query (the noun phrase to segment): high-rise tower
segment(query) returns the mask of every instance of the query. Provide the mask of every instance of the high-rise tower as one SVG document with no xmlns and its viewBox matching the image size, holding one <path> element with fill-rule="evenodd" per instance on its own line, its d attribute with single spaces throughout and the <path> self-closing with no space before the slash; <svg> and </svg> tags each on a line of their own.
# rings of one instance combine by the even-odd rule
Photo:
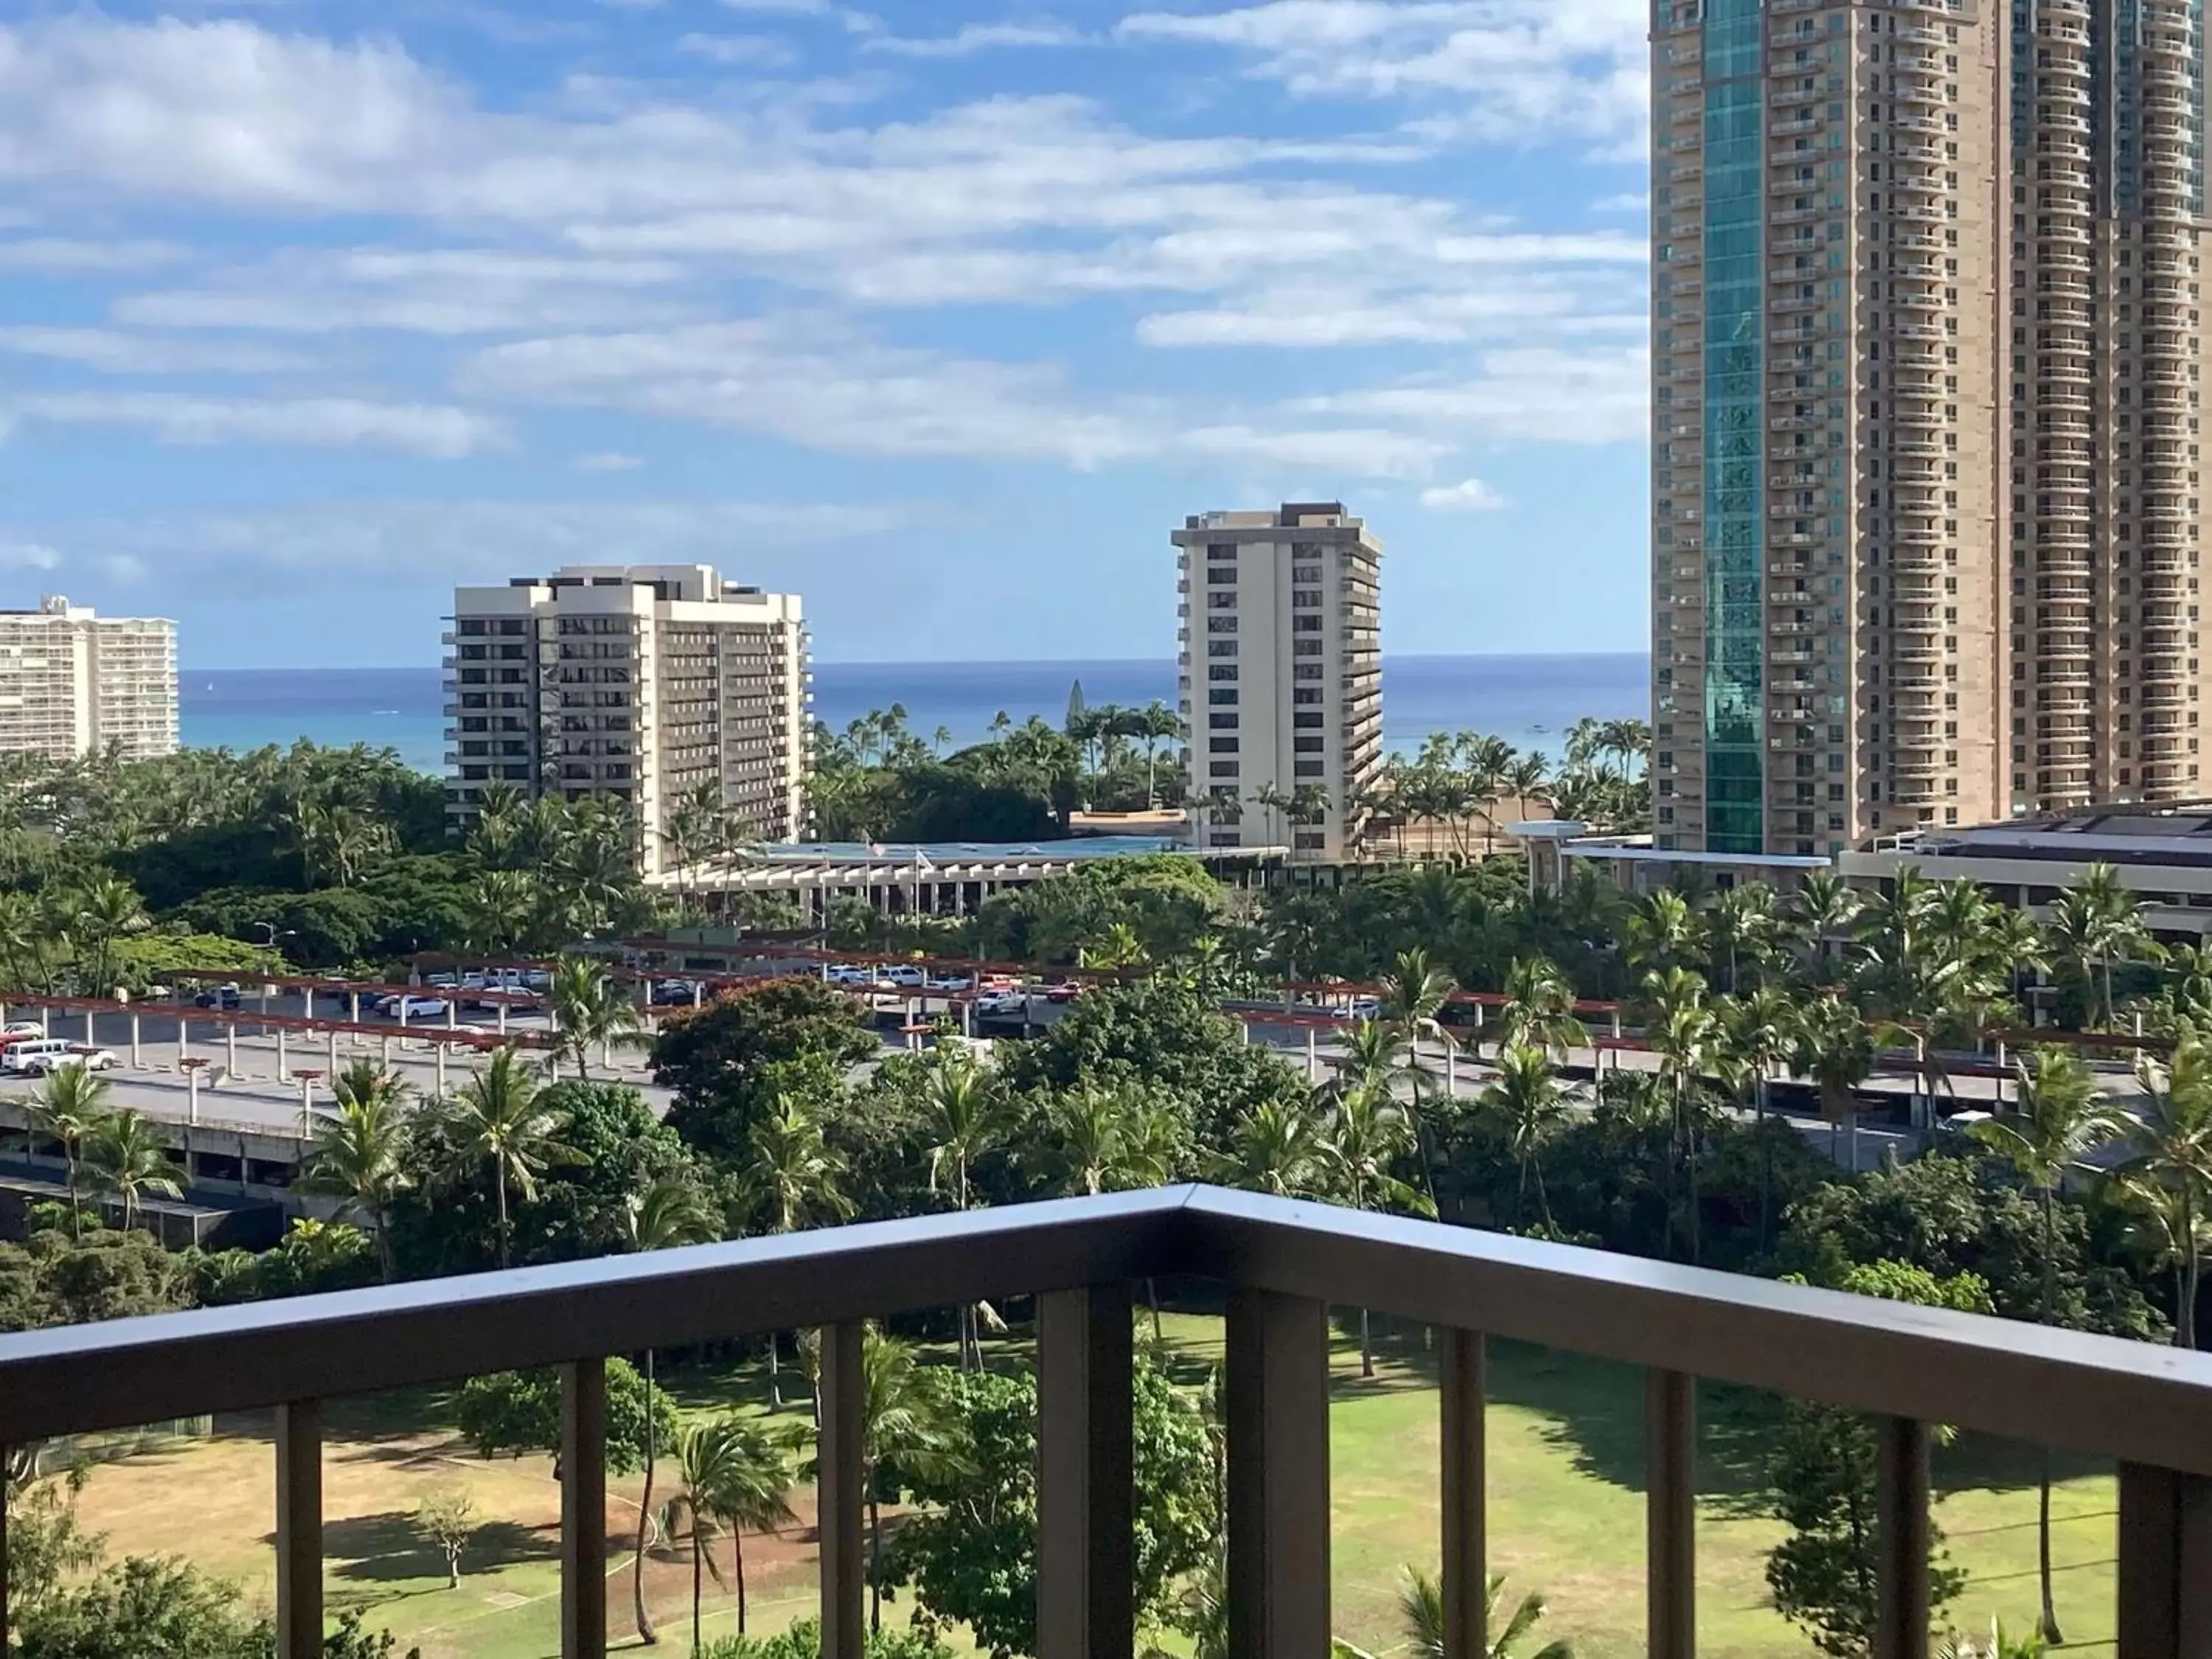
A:
<svg viewBox="0 0 2212 1659">
<path fill-rule="evenodd" d="M 1717 851 L 1822 853 L 1872 836 L 2101 799 L 2170 799 L 2201 793 L 2196 774 L 2197 244 L 2204 106 L 2200 0 L 1662 0 L 1654 18 L 1654 775 L 1662 844 Z"/>
</svg>

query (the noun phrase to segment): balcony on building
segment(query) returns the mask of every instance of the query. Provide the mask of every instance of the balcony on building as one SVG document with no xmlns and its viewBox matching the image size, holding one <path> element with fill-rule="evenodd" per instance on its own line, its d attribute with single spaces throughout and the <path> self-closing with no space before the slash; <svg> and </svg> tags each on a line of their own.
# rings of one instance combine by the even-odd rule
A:
<svg viewBox="0 0 2212 1659">
<path fill-rule="evenodd" d="M 1923 1659 L 1930 1651 L 1930 1449 L 1940 1424 L 2118 1462 L 2118 1652 L 2131 1659 L 2203 1659 L 2212 1604 L 2212 1357 L 1442 1224 L 1202 1188 L 1179 1188 L 917 1218 L 0 1337 L 0 1426 L 18 1444 L 215 1413 L 275 1408 L 275 1625 L 278 1659 L 320 1656 L 325 1638 L 322 1401 L 500 1370 L 560 1369 L 559 1650 L 566 1659 L 601 1659 L 610 1646 L 605 1358 L 802 1328 L 819 1330 L 817 1459 L 823 1659 L 863 1659 L 866 1636 L 862 1321 L 981 1300 L 1034 1313 L 1037 1394 L 1036 1609 L 1038 1659 L 1130 1659 L 1139 1649 L 1133 1608 L 1134 1287 L 1156 1278 L 1210 1285 L 1226 1310 L 1221 1416 L 1225 1443 L 1226 1651 L 1237 1659 L 1331 1659 L 1330 1308 L 1369 1308 L 1428 1328 L 1437 1358 L 1437 1474 L 1445 1659 L 1481 1659 L 1498 1632 L 1486 1631 L 1488 1343 L 1510 1339 L 1641 1368 L 1644 1376 L 1640 1482 L 1647 1536 L 1644 1650 L 1657 1659 L 1691 1659 L 1698 1650 L 1698 1384 L 1702 1381 L 1813 1399 L 1870 1415 L 1879 1446 L 1877 1622 L 1869 1649 L 1881 1659 Z M 1900 805 L 1937 799 L 1919 782 L 1891 790 Z"/>
</svg>

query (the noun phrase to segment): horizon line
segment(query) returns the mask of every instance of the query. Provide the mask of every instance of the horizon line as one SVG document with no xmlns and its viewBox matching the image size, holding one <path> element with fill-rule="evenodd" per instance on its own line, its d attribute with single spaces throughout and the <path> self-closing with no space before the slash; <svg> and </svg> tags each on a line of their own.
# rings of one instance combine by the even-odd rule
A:
<svg viewBox="0 0 2212 1659">
<path fill-rule="evenodd" d="M 809 660 L 815 668 L 888 668 L 985 667 L 1024 668 L 1173 665 L 1178 659 L 1171 654 L 1158 657 L 918 659 L 844 659 L 812 657 Z M 1402 661 L 1465 660 L 1528 661 L 1650 659 L 1648 649 L 1569 652 L 1407 652 L 1382 653 L 1385 666 L 1393 656 Z M 331 666 L 307 665 L 179 665 L 179 677 L 206 673 L 319 673 L 443 672 L 441 665 L 414 663 Z"/>
</svg>

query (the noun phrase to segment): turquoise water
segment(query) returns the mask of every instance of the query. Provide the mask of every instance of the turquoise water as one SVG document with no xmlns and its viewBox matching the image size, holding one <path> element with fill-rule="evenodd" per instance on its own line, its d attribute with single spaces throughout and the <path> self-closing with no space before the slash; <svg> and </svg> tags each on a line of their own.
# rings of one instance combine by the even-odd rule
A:
<svg viewBox="0 0 2212 1659">
<path fill-rule="evenodd" d="M 321 744 L 390 746 L 420 770 L 441 772 L 444 742 L 440 671 L 434 667 L 370 670 L 193 670 L 180 674 L 180 723 L 185 744 L 244 750 L 305 737 Z M 1579 717 L 1620 718 L 1649 714 L 1648 664 L 1642 654 L 1385 657 L 1384 740 L 1393 750 L 1410 750 L 1432 732 L 1476 729 L 1558 759 L 1565 728 Z M 1174 702 L 1176 672 L 1172 659 L 1113 661 L 816 665 L 816 716 L 837 730 L 872 709 L 903 705 L 910 728 L 927 739 L 942 726 L 953 747 L 984 739 L 1000 711 L 1018 724 L 1034 714 L 1059 726 L 1079 680 L 1088 704 Z"/>
</svg>

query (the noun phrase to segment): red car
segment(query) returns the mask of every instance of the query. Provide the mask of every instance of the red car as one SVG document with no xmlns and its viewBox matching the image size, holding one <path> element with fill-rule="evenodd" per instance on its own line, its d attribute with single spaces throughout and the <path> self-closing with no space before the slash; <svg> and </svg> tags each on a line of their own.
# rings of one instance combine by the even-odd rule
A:
<svg viewBox="0 0 2212 1659">
<path fill-rule="evenodd" d="M 1078 999 L 1084 988 L 1081 984 L 1072 981 L 1064 981 L 1044 988 L 1043 994 L 1049 1003 L 1066 1004 Z"/>
</svg>

